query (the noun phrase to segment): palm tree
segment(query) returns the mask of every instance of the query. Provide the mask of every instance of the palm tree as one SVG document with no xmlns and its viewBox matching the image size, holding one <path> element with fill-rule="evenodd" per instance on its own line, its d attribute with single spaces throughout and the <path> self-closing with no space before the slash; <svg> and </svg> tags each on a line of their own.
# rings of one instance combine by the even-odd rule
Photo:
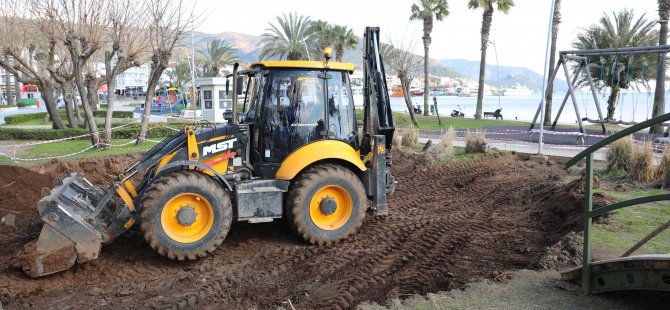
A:
<svg viewBox="0 0 670 310">
<path fill-rule="evenodd" d="M 552 31 L 551 46 L 548 76 L 549 78 L 553 74 L 554 66 L 556 55 L 556 45 L 559 28 L 561 21 L 561 15 L 560 10 L 561 0 L 554 0 L 555 4 L 552 22 Z M 552 114 L 553 84 L 546 85 L 548 92 L 546 96 L 545 117 L 544 122 L 546 126 L 551 126 L 552 122 Z"/>
<path fill-rule="evenodd" d="M 210 42 L 210 44 L 207 49 L 206 60 L 203 66 L 203 77 L 215 77 L 219 76 L 221 68 L 228 64 L 232 64 L 240 60 L 235 54 L 237 50 L 223 40 L 215 39 Z"/>
<path fill-rule="evenodd" d="M 646 19 L 643 13 L 637 20 L 633 10 L 624 9 L 618 12 L 613 12 L 611 19 L 607 14 L 603 14 L 598 24 L 592 25 L 577 36 L 572 45 L 577 49 L 597 49 L 655 45 L 659 40 L 659 34 L 654 28 L 654 22 Z M 651 68 L 658 62 L 654 59 L 645 60 L 642 56 L 634 57 L 630 55 L 605 57 L 595 56 L 586 57 L 594 82 L 598 88 L 610 87 L 611 91 L 607 101 L 608 107 L 607 120 L 613 120 L 618 96 L 620 89 L 627 89 L 632 81 L 642 80 L 641 70 L 634 70 L 630 68 L 640 68 L 644 65 Z M 585 79 L 580 79 L 580 85 L 586 83 Z"/>
<path fill-rule="evenodd" d="M 479 78 L 479 86 L 475 118 L 480 120 L 482 116 L 483 99 L 485 83 L 484 84 L 485 77 L 486 55 L 489 42 L 489 38 L 492 21 L 492 17 L 494 12 L 494 5 L 496 5 L 498 10 L 506 14 L 507 14 L 514 5 L 514 0 L 469 0 L 468 4 L 468 8 L 473 9 L 483 8 L 483 15 L 481 33 L 481 54 Z"/>
<path fill-rule="evenodd" d="M 424 115 L 429 115 L 429 79 L 428 75 L 429 57 L 429 49 L 431 42 L 431 34 L 434 24 L 434 20 L 441 21 L 449 14 L 448 5 L 446 0 L 419 0 L 420 3 L 411 5 L 411 11 L 410 20 L 419 20 L 423 22 L 423 38 L 422 36 L 424 47 Z"/>
<path fill-rule="evenodd" d="M 332 27 L 331 34 L 332 35 L 335 47 L 335 59 L 337 62 L 341 62 L 344 55 L 344 49 L 347 48 L 352 49 L 356 47 L 358 43 L 358 37 L 354 34 L 353 30 L 345 26 L 336 25 Z"/>
<path fill-rule="evenodd" d="M 322 20 L 318 20 L 311 23 L 311 31 L 313 34 L 312 46 L 310 48 L 310 53 L 318 57 L 321 55 L 326 47 L 332 47 L 334 44 L 333 26 L 327 22 Z"/>
<path fill-rule="evenodd" d="M 665 113 L 664 105 L 665 101 L 665 75 L 666 55 L 659 53 L 658 56 L 658 66 L 657 77 L 662 77 L 656 79 L 656 88 L 653 107 L 652 117 L 657 117 Z M 658 8 L 660 20 L 659 22 L 661 26 L 660 28 L 659 45 L 667 45 L 668 29 L 668 20 L 670 17 L 670 0 L 658 0 Z M 650 127 L 650 134 L 660 134 L 662 130 L 661 124 Z"/>
<path fill-rule="evenodd" d="M 270 23 L 270 27 L 262 35 L 260 43 L 263 44 L 259 59 L 276 58 L 290 60 L 308 59 L 308 53 L 307 46 L 312 45 L 315 37 L 310 18 L 296 13 L 289 13 L 288 16 L 285 14 L 276 17 L 277 25 Z"/>
</svg>

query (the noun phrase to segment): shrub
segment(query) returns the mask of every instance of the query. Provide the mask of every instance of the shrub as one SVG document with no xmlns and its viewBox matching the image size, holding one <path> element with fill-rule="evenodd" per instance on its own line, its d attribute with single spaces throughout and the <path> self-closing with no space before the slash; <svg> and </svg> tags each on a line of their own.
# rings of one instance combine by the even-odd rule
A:
<svg viewBox="0 0 670 310">
<path fill-rule="evenodd" d="M 403 131 L 404 133 L 402 137 L 401 144 L 401 145 L 405 147 L 412 148 L 418 143 L 418 131 L 413 127 L 409 127 Z"/>
<path fill-rule="evenodd" d="M 652 142 L 646 141 L 639 145 L 634 145 L 630 162 L 630 173 L 632 178 L 636 181 L 647 183 L 653 181 L 655 174 L 653 163 L 653 155 Z"/>
<path fill-rule="evenodd" d="M 133 113 L 132 111 L 113 111 L 112 113 L 112 117 L 115 118 L 132 118 L 134 114 Z M 93 111 L 94 118 L 95 117 L 106 117 L 106 110 L 96 110 L 98 111 Z"/>
<path fill-rule="evenodd" d="M 608 171 L 617 172 L 628 171 L 633 151 L 633 137 L 630 135 L 613 142 L 610 146 L 606 153 L 606 164 L 607 162 L 606 170 Z"/>
<path fill-rule="evenodd" d="M 88 130 L 82 127 L 78 128 L 56 129 L 34 129 L 12 128 L 0 128 L 0 140 L 50 140 L 71 137 L 88 134 Z M 131 139 L 136 138 L 139 132 L 140 125 L 138 123 L 112 131 L 112 139 Z M 147 134 L 147 138 L 151 139 L 155 139 L 167 137 L 175 133 L 172 129 L 160 126 L 160 123 L 150 123 L 150 129 Z M 169 126 L 181 129 L 186 123 L 169 123 Z M 101 125 L 98 130 L 104 129 Z M 87 139 L 85 137 L 81 139 Z"/>
<path fill-rule="evenodd" d="M 468 129 L 466 136 L 466 150 L 465 148 L 466 153 L 485 153 L 487 145 L 486 143 L 486 139 L 484 131 L 480 130 L 476 130 L 472 132 Z"/>
<path fill-rule="evenodd" d="M 6 116 L 5 119 L 5 123 L 8 124 L 17 124 L 37 119 L 42 119 L 48 114 L 45 112 L 40 112 L 36 113 L 21 114 Z"/>
<path fill-rule="evenodd" d="M 660 180 L 665 188 L 670 186 L 670 149 L 667 145 L 663 153 L 661 161 L 657 168 L 656 173 L 656 179 Z"/>
<path fill-rule="evenodd" d="M 400 136 L 398 131 L 397 130 L 392 139 L 392 147 L 397 150 L 402 146 L 402 144 Z"/>
</svg>

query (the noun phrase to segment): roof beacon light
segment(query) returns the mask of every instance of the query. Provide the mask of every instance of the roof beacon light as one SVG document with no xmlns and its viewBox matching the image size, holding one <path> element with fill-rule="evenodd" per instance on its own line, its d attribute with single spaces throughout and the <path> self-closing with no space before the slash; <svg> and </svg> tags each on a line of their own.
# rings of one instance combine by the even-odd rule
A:
<svg viewBox="0 0 670 310">
<path fill-rule="evenodd" d="M 327 64 L 332 57 L 332 48 L 330 47 L 326 47 L 324 50 L 324 55 L 325 61 Z"/>
</svg>

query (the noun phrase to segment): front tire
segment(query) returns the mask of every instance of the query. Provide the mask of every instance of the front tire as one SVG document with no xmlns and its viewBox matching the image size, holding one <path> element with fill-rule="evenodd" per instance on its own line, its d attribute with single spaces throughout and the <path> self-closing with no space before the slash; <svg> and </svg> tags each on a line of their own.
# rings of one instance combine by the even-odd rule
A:
<svg viewBox="0 0 670 310">
<path fill-rule="evenodd" d="M 232 221 L 232 206 L 229 196 L 217 182 L 209 176 L 193 171 L 180 171 L 164 175 L 150 185 L 143 196 L 141 203 L 141 228 L 147 243 L 157 252 L 161 255 L 176 260 L 193 260 L 201 258 L 214 251 L 224 240 L 230 228 Z"/>
<path fill-rule="evenodd" d="M 287 200 L 287 219 L 293 230 L 305 240 L 313 244 L 323 245 L 332 243 L 345 238 L 356 231 L 362 224 L 367 206 L 366 201 L 365 190 L 359 178 L 350 170 L 338 165 L 326 164 L 313 167 L 299 177 L 292 185 Z"/>
</svg>

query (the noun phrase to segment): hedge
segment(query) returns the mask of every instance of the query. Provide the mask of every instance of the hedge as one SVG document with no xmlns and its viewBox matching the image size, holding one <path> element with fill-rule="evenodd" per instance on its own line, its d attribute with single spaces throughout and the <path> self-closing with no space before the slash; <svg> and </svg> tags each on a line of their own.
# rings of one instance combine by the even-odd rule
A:
<svg viewBox="0 0 670 310">
<path fill-rule="evenodd" d="M 44 119 L 47 113 L 45 112 L 37 112 L 39 113 L 34 113 L 20 114 L 8 116 L 5 117 L 5 124 L 18 124 L 32 120 L 39 119 Z M 133 118 L 133 111 L 113 111 L 112 115 L 114 119 L 115 118 Z M 106 111 L 102 110 L 93 111 L 94 117 L 106 117 Z M 66 112 L 67 111 L 61 110 L 58 111 L 60 117 L 63 119 L 67 119 Z"/>
<path fill-rule="evenodd" d="M 8 124 L 17 124 L 37 119 L 44 119 L 47 113 L 45 112 L 37 112 L 39 113 L 19 114 L 7 116 L 5 118 L 5 123 Z"/>
<path fill-rule="evenodd" d="M 52 129 L 33 129 L 11 128 L 0 128 L 0 140 L 50 140 L 76 136 L 88 134 L 88 130 L 84 128 Z M 161 124 L 168 125 L 169 127 L 181 129 L 185 125 L 190 123 L 175 122 L 177 123 L 150 123 L 150 129 L 147 134 L 147 138 L 152 139 L 164 138 L 176 133 L 173 129 L 160 126 Z M 132 139 L 136 138 L 139 132 L 140 124 L 135 124 L 112 131 L 112 139 Z M 115 123 L 114 126 L 118 126 L 125 123 Z M 99 130 L 103 130 L 103 126 L 99 126 Z M 89 137 L 84 137 L 83 140 Z"/>
</svg>

